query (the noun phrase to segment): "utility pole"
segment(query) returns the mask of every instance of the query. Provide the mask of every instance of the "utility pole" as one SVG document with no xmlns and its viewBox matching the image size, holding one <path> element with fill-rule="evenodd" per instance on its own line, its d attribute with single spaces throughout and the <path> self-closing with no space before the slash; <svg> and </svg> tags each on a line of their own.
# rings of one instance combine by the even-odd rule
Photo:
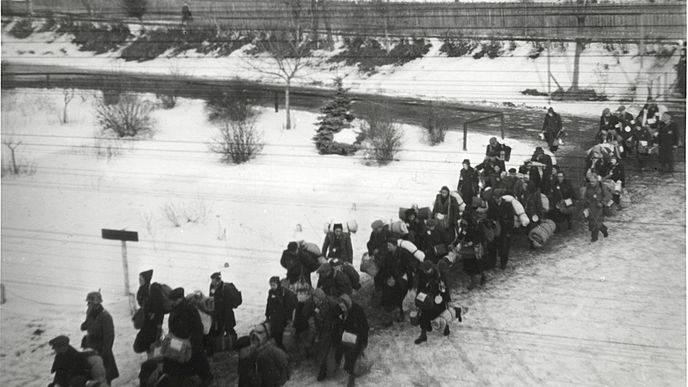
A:
<svg viewBox="0 0 688 387">
<path fill-rule="evenodd" d="M 549 39 L 547 42 L 547 68 L 548 78 L 547 76 L 548 82 L 548 105 L 551 105 L 551 81 L 552 73 L 551 75 L 550 56 L 551 52 L 550 51 L 551 42 Z"/>
</svg>

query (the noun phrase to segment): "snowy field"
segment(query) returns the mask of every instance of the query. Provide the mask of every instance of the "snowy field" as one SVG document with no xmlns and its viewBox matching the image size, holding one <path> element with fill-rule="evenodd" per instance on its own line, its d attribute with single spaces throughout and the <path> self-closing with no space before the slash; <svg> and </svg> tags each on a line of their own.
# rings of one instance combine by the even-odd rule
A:
<svg viewBox="0 0 688 387">
<path fill-rule="evenodd" d="M 547 60 L 546 51 L 536 59 L 528 59 L 532 46 L 527 42 L 516 42 L 516 49 L 492 60 L 486 57 L 477 60 L 469 56 L 451 59 L 439 51 L 443 41 L 430 39 L 432 46 L 425 56 L 400 66 L 381 66 L 376 74 L 369 75 L 359 72 L 357 66 L 347 66 L 342 63 L 325 63 L 302 72 L 293 84 L 307 86 L 332 87 L 334 76 L 343 77 L 345 87 L 357 92 L 432 99 L 475 104 L 501 104 L 507 102 L 521 106 L 542 107 L 547 104 L 547 97 L 522 95 L 521 91 L 532 88 L 545 93 L 548 89 Z M 206 77 L 218 79 L 238 79 L 258 81 L 266 83 L 281 83 L 273 77 L 257 71 L 254 67 L 275 70 L 275 65 L 253 59 L 250 65 L 244 52 L 249 46 L 220 58 L 188 51 L 172 58 L 162 55 L 155 60 L 143 62 L 126 62 L 118 58 L 120 51 L 99 55 L 79 51 L 77 46 L 71 43 L 72 36 L 68 34 L 58 36 L 49 32 L 32 34 L 28 39 L 18 39 L 7 33 L 14 23 L 4 26 L 2 37 L 2 60 L 17 64 L 30 64 L 55 65 L 86 69 L 97 69 L 102 71 L 168 74 L 172 72 L 191 77 Z M 580 87 L 606 94 L 611 101 L 626 100 L 636 97 L 634 90 L 640 80 L 640 89 L 645 90 L 643 78 L 654 79 L 666 73 L 668 84 L 674 83 L 675 75 L 674 65 L 678 62 L 678 52 L 671 58 L 646 57 L 642 65 L 635 45 L 627 45 L 628 53 L 611 53 L 602 44 L 592 43 L 582 52 L 580 60 Z M 551 82 L 551 91 L 557 90 L 556 81 L 566 89 L 572 83 L 575 44 L 565 42 L 565 49 L 556 46 L 551 49 L 550 67 L 555 80 Z M 600 116 L 602 109 L 616 102 L 579 102 L 575 103 L 557 103 L 557 112 L 581 115 Z M 324 60 L 342 50 L 341 46 L 333 52 L 315 52 Z M 130 25 L 133 34 L 137 34 L 140 26 Z M 644 101 L 646 96 L 641 95 L 639 100 Z"/>
<path fill-rule="evenodd" d="M 372 219 L 394 219 L 399 206 L 430 205 L 441 185 L 456 186 L 461 159 L 480 160 L 488 137 L 471 133 L 467 153 L 461 152 L 459 133 L 450 132 L 444 144 L 432 148 L 424 143 L 421 128 L 404 125 L 405 141 L 399 160 L 385 167 L 366 166 L 362 157 L 319 156 L 312 142 L 317 114 L 293 111 L 294 130 L 283 130 L 284 113 L 261 108 L 258 123 L 267 144 L 262 154 L 244 166 L 223 165 L 206 147 L 215 130 L 207 121 L 202 101 L 181 99 L 173 110 L 156 110 L 156 132 L 152 140 L 121 145 L 120 155 L 109 159 L 95 157 L 94 93 L 80 92 L 69 107 L 70 124 L 60 125 L 56 116 L 62 105 L 61 90 L 18 89 L 2 91 L 2 137 L 23 140 L 17 156 L 35 166 L 35 175 L 2 179 L 2 281 L 9 297 L 0 314 L 0 386 L 46 386 L 53 355 L 46 341 L 59 334 L 68 334 L 76 347 L 82 335 L 77 329 L 84 316 L 86 292 L 102 288 L 106 307 L 113 315 L 117 332 L 114 351 L 121 374 L 113 386 L 134 386 L 141 357 L 131 350 L 135 334 L 124 295 L 119 242 L 100 239 L 101 227 L 139 231 L 140 242 L 129 244 L 129 269 L 133 292 L 138 271 L 154 268 L 154 280 L 207 293 L 210 273 L 220 271 L 243 292 L 244 304 L 236 311 L 240 336 L 263 317 L 268 277 L 285 274 L 278 261 L 287 241 L 301 239 L 322 243 L 324 221 L 356 219 L 361 227 L 353 239 L 355 266 L 365 248 Z M 515 253 L 513 269 L 492 276 L 486 288 L 469 293 L 456 289 L 453 297 L 469 309 L 465 323 L 445 339 L 433 333 L 428 344 L 412 349 L 417 330 L 406 323 L 373 332 L 368 353 L 376 362 L 371 373 L 359 380 L 362 386 L 552 385 L 633 386 L 685 386 L 685 181 L 676 179 L 633 186 L 636 203 L 611 225 L 611 238 L 592 246 L 585 231 L 556 236 L 544 251 Z M 205 215 L 199 221 L 175 227 L 163 214 L 165 205 Z M 297 369 L 288 385 L 343 385 L 344 375 L 324 383 L 315 382 L 315 372 L 306 367 Z M 516 164 L 532 152 L 535 143 L 509 141 Z M 675 225 L 644 227 L 641 222 Z"/>
</svg>

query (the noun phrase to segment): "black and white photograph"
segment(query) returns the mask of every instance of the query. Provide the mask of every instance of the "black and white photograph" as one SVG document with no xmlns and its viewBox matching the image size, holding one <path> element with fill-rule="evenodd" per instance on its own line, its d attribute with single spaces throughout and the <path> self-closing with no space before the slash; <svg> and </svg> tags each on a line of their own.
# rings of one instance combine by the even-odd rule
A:
<svg viewBox="0 0 688 387">
<path fill-rule="evenodd" d="M 502 386 L 679 387 L 687 385 L 686 296 L 686 0 L 1 0 L 0 229 L 0 387 L 417 387 Z"/>
</svg>

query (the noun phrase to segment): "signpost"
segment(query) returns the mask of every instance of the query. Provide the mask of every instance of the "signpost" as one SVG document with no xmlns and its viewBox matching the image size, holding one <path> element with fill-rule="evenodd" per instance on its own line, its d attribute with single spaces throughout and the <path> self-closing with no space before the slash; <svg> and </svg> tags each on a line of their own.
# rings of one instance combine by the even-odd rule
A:
<svg viewBox="0 0 688 387">
<path fill-rule="evenodd" d="M 101 229 L 101 235 L 102 239 L 115 240 L 120 240 L 121 242 L 122 260 L 124 275 L 125 296 L 129 296 L 131 293 L 130 291 L 129 276 L 127 254 L 126 241 L 130 241 L 137 242 L 139 241 L 137 232 L 130 231 L 106 229 Z"/>
</svg>

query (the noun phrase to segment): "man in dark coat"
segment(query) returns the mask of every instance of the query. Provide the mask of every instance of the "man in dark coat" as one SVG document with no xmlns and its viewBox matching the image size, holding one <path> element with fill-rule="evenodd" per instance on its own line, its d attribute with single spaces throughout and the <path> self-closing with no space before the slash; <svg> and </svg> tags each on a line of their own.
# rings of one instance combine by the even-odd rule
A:
<svg viewBox="0 0 688 387">
<path fill-rule="evenodd" d="M 606 239 L 608 236 L 608 229 L 604 223 L 604 206 L 608 204 L 611 200 L 611 194 L 602 182 L 600 177 L 589 171 L 586 177 L 587 184 L 581 190 L 581 199 L 583 203 L 583 212 L 584 216 L 588 222 L 588 227 L 591 234 L 591 242 L 597 242 L 600 231 Z"/>
<path fill-rule="evenodd" d="M 476 171 L 470 165 L 470 160 L 466 159 L 463 161 L 459 179 L 457 187 L 457 190 L 465 203 L 470 203 L 473 197 L 479 193 L 478 180 L 478 175 Z"/>
<path fill-rule="evenodd" d="M 602 113 L 600 119 L 598 135 L 603 131 L 608 133 L 610 131 L 614 129 L 613 127 L 614 121 L 613 117 L 609 108 L 605 108 Z"/>
<path fill-rule="evenodd" d="M 407 239 L 416 245 L 419 250 L 424 250 L 426 242 L 426 225 L 424 221 L 418 219 L 416 210 L 414 208 L 406 210 L 405 214 L 404 219 L 407 225 L 409 233 Z"/>
<path fill-rule="evenodd" d="M 427 260 L 431 260 L 435 264 L 448 252 L 449 246 L 452 242 L 454 238 L 448 230 L 437 227 L 437 222 L 434 218 L 427 221 L 427 229 L 425 238 L 427 242 L 424 251 Z"/>
<path fill-rule="evenodd" d="M 343 225 L 339 223 L 333 225 L 333 231 L 326 234 L 322 248 L 322 255 L 327 258 L 336 258 L 349 263 L 353 263 L 353 252 L 351 240 L 349 234 L 343 232 Z"/>
<path fill-rule="evenodd" d="M 391 313 L 393 318 L 395 312 L 398 311 L 396 319 L 399 323 L 404 320 L 403 301 L 412 283 L 417 260 L 406 250 L 402 248 L 398 248 L 395 244 L 389 243 L 387 253 L 382 258 L 380 262 L 380 269 L 377 275 L 384 284 L 382 295 L 381 305 L 386 311 Z"/>
<path fill-rule="evenodd" d="M 431 321 L 441 314 L 446 309 L 448 304 L 451 300 L 447 287 L 441 279 L 439 271 L 436 265 L 431 262 L 426 260 L 421 264 L 414 284 L 417 291 L 416 303 L 420 308 L 420 323 L 421 333 L 414 343 L 419 345 L 427 340 L 427 332 L 432 331 Z M 448 324 L 443 332 L 445 336 L 451 334 Z M 425 296 L 424 300 L 429 300 L 427 303 L 419 302 L 419 298 Z M 459 310 L 456 316 L 460 316 Z"/>
<path fill-rule="evenodd" d="M 551 157 L 543 152 L 545 151 L 540 147 L 536 147 L 535 151 L 530 160 L 536 162 L 543 164 L 542 175 L 538 177 L 540 177 L 539 182 L 536 182 L 537 187 L 541 189 L 541 192 L 549 192 L 553 167 L 553 163 Z M 534 181 L 536 179 L 530 179 Z"/>
<path fill-rule="evenodd" d="M 352 302 L 350 298 L 343 297 L 342 300 L 344 304 L 341 308 L 347 312 L 344 313 L 343 330 L 343 334 L 347 339 L 355 337 L 355 342 L 352 343 L 341 338 L 338 343 L 335 356 L 337 364 L 344 356 L 344 369 L 349 375 L 347 387 L 353 387 L 355 384 L 355 376 L 354 371 L 356 362 L 362 354 L 368 343 L 369 327 L 365 313 L 362 307 L 356 303 Z"/>
<path fill-rule="evenodd" d="M 85 369 L 85 367 L 79 356 L 79 352 L 69 344 L 69 337 L 61 335 L 49 341 L 49 344 L 55 352 L 55 358 L 50 372 L 55 374 L 53 381 L 48 387 L 61 386 L 69 386 L 70 382 L 74 377 L 82 375 L 88 378 L 89 374 Z"/>
<path fill-rule="evenodd" d="M 514 226 L 514 220 L 515 212 L 511 203 L 506 202 L 502 197 L 505 191 L 501 190 L 495 190 L 493 197 L 493 201 L 490 205 L 488 211 L 488 217 L 498 223 L 500 228 L 500 232 L 491 243 L 487 253 L 490 255 L 491 261 L 496 263 L 497 255 L 500 259 L 500 267 L 502 270 L 506 269 L 509 257 L 509 253 Z"/>
<path fill-rule="evenodd" d="M 576 193 L 571 184 L 565 177 L 563 172 L 557 172 L 557 178 L 550 192 L 550 207 L 553 220 L 558 223 L 566 221 L 569 229 L 572 227 L 572 218 L 575 207 Z"/>
<path fill-rule="evenodd" d="M 197 375 L 201 377 L 201 387 L 209 386 L 213 379 L 205 352 L 203 349 L 203 325 L 198 311 L 195 307 L 188 303 L 184 296 L 184 288 L 176 288 L 170 292 L 169 297 L 172 302 L 173 307 L 168 320 L 168 328 L 170 333 L 181 339 L 189 339 L 191 347 L 191 357 L 189 361 L 185 363 L 180 363 L 166 358 L 163 368 L 165 372 L 171 375 L 182 375 L 186 376 Z"/>
<path fill-rule="evenodd" d="M 642 127 L 648 127 L 653 129 L 657 128 L 660 122 L 660 118 L 659 109 L 657 105 L 651 97 L 647 97 L 647 103 L 643 107 L 637 116 L 635 120 L 637 126 Z"/>
<path fill-rule="evenodd" d="M 558 148 L 557 139 L 560 137 L 562 129 L 562 123 L 560 115 L 554 111 L 552 107 L 549 107 L 543 123 L 542 131 L 545 139 L 551 152 L 555 152 Z"/>
<path fill-rule="evenodd" d="M 353 285 L 347 274 L 342 270 L 336 270 L 333 268 L 331 263 L 323 263 L 317 271 L 319 277 L 317 287 L 323 290 L 328 296 L 338 297 L 344 294 L 351 295 L 353 292 Z"/>
<path fill-rule="evenodd" d="M 316 331 L 316 359 L 319 370 L 317 380 L 321 381 L 325 379 L 328 373 L 327 364 L 328 357 L 335 354 L 337 342 L 341 339 L 342 329 L 341 311 L 338 305 L 320 289 L 315 289 L 313 293 L 313 309 Z"/>
<path fill-rule="evenodd" d="M 673 172 L 674 155 L 673 154 L 679 143 L 679 132 L 678 125 L 672 119 L 669 113 L 664 113 L 662 116 L 658 134 L 657 135 L 657 142 L 659 146 L 659 152 L 660 172 Z"/>
<path fill-rule="evenodd" d="M 388 225 L 385 225 L 383 221 L 378 219 L 374 221 L 371 225 L 372 232 L 371 232 L 369 240 L 367 243 L 368 254 L 372 257 L 376 257 L 380 254 L 386 253 L 387 244 L 392 238 L 391 232 Z"/>
<path fill-rule="evenodd" d="M 87 314 L 86 319 L 81 325 L 81 331 L 87 331 L 84 343 L 86 347 L 94 350 L 103 360 L 104 366 L 106 370 L 106 379 L 109 384 L 120 375 L 119 374 L 112 349 L 115 336 L 113 320 L 108 311 L 103 308 L 102 303 L 102 296 L 100 292 L 89 292 L 86 298 L 87 305 Z"/>
<path fill-rule="evenodd" d="M 298 303 L 296 295 L 291 291 L 281 286 L 279 277 L 274 276 L 269 279 L 270 288 L 267 300 L 265 313 L 266 319 L 270 324 L 271 335 L 275 340 L 276 344 L 281 348 L 284 349 L 282 341 L 284 331 L 286 326 L 294 320 L 294 312 Z"/>
<path fill-rule="evenodd" d="M 210 276 L 211 282 L 209 289 L 209 296 L 214 298 L 214 309 L 212 315 L 213 323 L 210 335 L 212 337 L 216 337 L 228 335 L 232 338 L 232 342 L 236 342 L 237 334 L 234 329 L 236 325 L 236 320 L 234 310 L 240 302 L 238 290 L 233 283 L 224 283 L 220 272 L 215 272 Z"/>
<path fill-rule="evenodd" d="M 612 195 L 614 201 L 617 205 L 620 204 L 620 196 L 623 188 L 625 188 L 625 176 L 623 164 L 618 160 L 616 156 L 610 156 L 610 164 L 605 172 L 605 176 L 601 179 L 606 180 L 610 180 L 615 183 L 615 187 L 620 184 L 619 190 L 615 190 Z"/>
<path fill-rule="evenodd" d="M 318 259 L 307 252 L 300 249 L 297 242 L 289 242 L 287 249 L 283 251 L 280 263 L 287 271 L 287 278 L 290 284 L 294 284 L 301 278 L 311 285 L 310 274 L 316 270 L 319 266 Z"/>
<path fill-rule="evenodd" d="M 141 353 L 149 351 L 152 344 L 160 339 L 162 334 L 162 327 L 164 316 L 166 313 L 164 306 L 162 289 L 160 284 L 156 283 L 152 283 L 153 270 L 148 270 L 140 273 L 139 278 L 139 287 L 136 298 L 139 305 L 143 310 L 144 316 L 144 320 L 143 325 L 136 337 L 133 347 L 136 353 Z"/>
</svg>

